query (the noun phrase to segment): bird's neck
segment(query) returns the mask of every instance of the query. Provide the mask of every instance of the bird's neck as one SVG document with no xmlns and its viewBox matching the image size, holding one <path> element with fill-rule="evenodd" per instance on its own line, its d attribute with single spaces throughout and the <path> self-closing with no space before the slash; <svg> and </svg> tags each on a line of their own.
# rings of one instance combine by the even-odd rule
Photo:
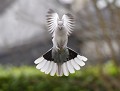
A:
<svg viewBox="0 0 120 91">
<path fill-rule="evenodd" d="M 58 29 L 55 31 L 55 35 L 58 36 L 67 36 L 67 33 L 64 28 L 60 28 L 62 29 Z"/>
</svg>

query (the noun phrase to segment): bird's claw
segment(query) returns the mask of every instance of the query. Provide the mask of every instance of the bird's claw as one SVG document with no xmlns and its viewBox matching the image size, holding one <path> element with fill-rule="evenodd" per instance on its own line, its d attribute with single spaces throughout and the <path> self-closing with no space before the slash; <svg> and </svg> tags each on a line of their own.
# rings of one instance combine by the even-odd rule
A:
<svg viewBox="0 0 120 91">
<path fill-rule="evenodd" d="M 59 46 L 58 48 L 57 46 L 56 49 L 60 50 Z"/>
</svg>

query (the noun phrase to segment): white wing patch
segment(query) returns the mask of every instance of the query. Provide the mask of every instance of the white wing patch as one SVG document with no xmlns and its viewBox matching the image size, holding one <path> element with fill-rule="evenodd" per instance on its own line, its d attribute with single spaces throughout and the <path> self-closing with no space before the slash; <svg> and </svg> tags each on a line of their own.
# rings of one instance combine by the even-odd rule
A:
<svg viewBox="0 0 120 91">
<path fill-rule="evenodd" d="M 64 14 L 62 18 L 63 23 L 64 27 L 67 31 L 67 32 L 69 36 L 72 32 L 74 27 L 74 19 L 72 15 L 70 14 Z"/>
<path fill-rule="evenodd" d="M 58 23 L 59 17 L 57 13 L 55 13 L 51 8 L 48 12 L 47 17 L 46 15 L 47 19 L 48 30 L 51 34 L 52 33 L 56 30 L 58 26 Z"/>
</svg>

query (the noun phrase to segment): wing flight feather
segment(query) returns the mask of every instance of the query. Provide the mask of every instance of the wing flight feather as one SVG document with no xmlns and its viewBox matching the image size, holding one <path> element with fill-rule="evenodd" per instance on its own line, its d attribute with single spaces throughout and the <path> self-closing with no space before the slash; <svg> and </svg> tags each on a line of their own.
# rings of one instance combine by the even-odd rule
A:
<svg viewBox="0 0 120 91">
<path fill-rule="evenodd" d="M 74 27 L 74 19 L 72 15 L 68 13 L 69 14 L 64 14 L 62 18 L 63 22 L 63 24 L 65 28 L 67 31 L 67 32 L 69 36 L 72 32 Z"/>
<path fill-rule="evenodd" d="M 52 33 L 57 29 L 59 17 L 58 14 L 51 9 L 49 9 L 47 16 L 46 14 L 47 20 L 48 30 L 51 34 Z"/>
</svg>

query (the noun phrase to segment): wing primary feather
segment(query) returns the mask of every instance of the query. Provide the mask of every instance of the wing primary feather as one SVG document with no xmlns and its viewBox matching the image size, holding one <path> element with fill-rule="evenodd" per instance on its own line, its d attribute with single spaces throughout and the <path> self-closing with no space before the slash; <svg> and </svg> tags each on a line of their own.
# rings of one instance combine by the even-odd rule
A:
<svg viewBox="0 0 120 91">
<path fill-rule="evenodd" d="M 58 14 L 51 9 L 49 9 L 47 16 L 46 14 L 47 19 L 45 20 L 47 20 L 48 30 L 51 34 L 52 33 L 57 29 L 57 25 L 59 25 L 57 23 L 59 19 L 59 18 Z"/>
<path fill-rule="evenodd" d="M 72 33 L 74 26 L 74 19 L 72 15 L 70 14 L 64 14 L 62 18 L 62 19 L 64 23 L 63 22 L 65 29 L 66 29 L 68 33 L 67 32 L 68 35 Z"/>
</svg>

